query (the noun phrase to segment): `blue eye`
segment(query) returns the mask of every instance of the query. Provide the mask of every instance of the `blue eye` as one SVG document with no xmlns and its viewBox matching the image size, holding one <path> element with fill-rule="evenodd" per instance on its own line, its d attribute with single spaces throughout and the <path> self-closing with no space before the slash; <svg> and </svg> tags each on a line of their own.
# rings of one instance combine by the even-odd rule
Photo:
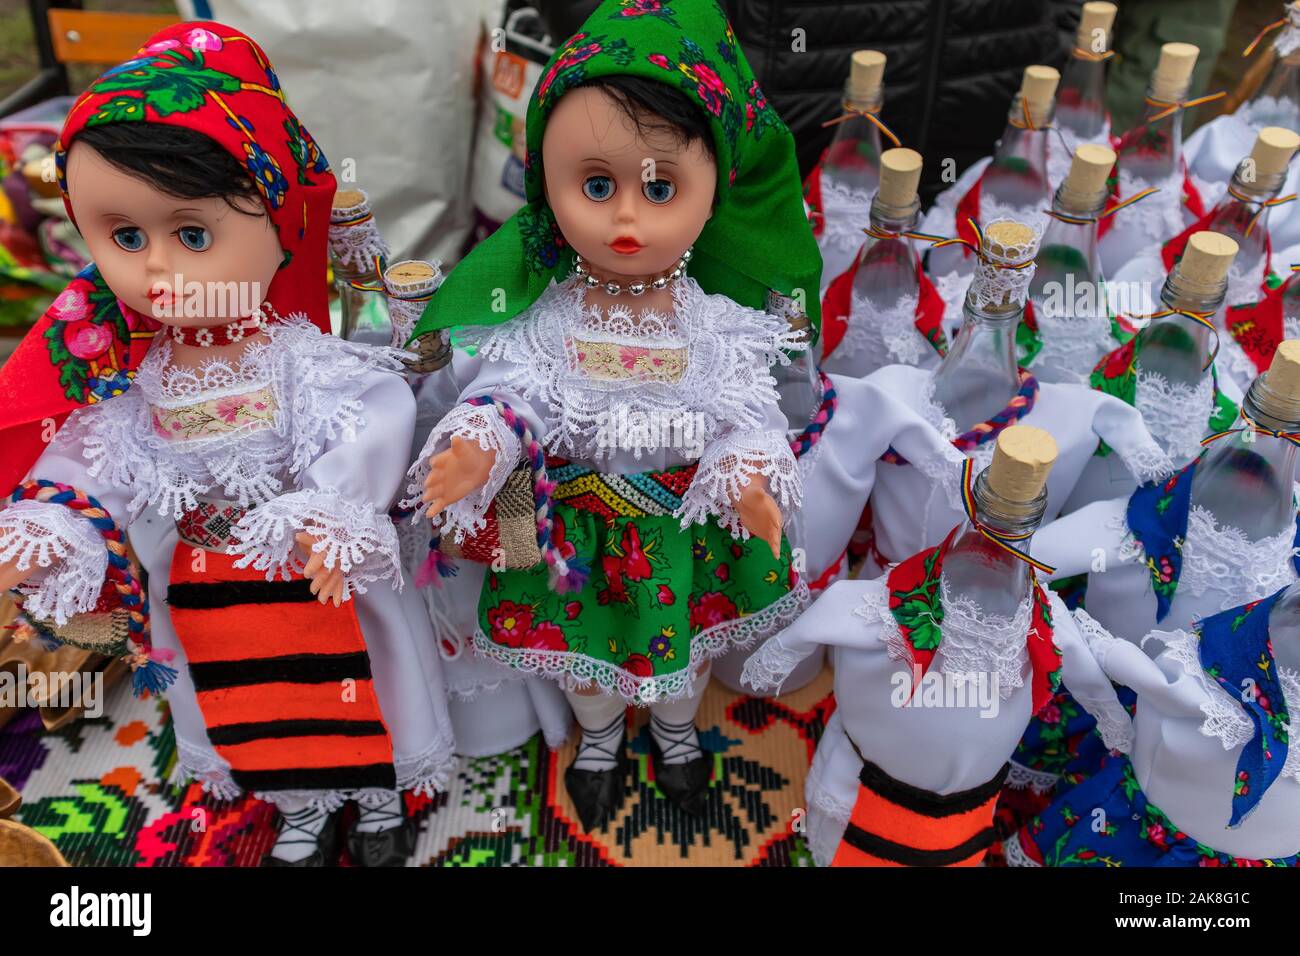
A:
<svg viewBox="0 0 1300 956">
<path fill-rule="evenodd" d="M 137 227 L 123 227 L 115 230 L 112 234 L 113 239 L 119 247 L 128 252 L 134 252 L 142 250 L 147 244 L 147 238 L 144 232 Z"/>
<path fill-rule="evenodd" d="M 645 183 L 643 187 L 643 193 L 647 199 L 653 203 L 662 204 L 672 199 L 675 194 L 675 185 L 670 181 L 662 179 L 656 179 Z"/>
<path fill-rule="evenodd" d="M 197 226 L 182 226 L 176 233 L 183 244 L 192 251 L 201 252 L 209 248 L 212 244 L 212 237 L 207 229 Z"/>
<path fill-rule="evenodd" d="M 597 202 L 603 202 L 612 196 L 615 191 L 615 184 L 611 177 L 602 175 L 594 175 L 589 177 L 584 181 L 582 186 L 584 194 L 590 199 Z"/>
</svg>

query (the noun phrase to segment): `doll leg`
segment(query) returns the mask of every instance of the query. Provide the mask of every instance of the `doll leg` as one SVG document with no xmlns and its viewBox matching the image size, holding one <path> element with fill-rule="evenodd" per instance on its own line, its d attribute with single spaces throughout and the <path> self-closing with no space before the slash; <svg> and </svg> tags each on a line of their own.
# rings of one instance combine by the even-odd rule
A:
<svg viewBox="0 0 1300 956">
<path fill-rule="evenodd" d="M 278 808 L 282 818 L 282 826 L 275 844 L 262 861 L 262 866 L 291 867 L 308 867 L 334 865 L 337 861 L 337 811 L 331 812 L 305 795 L 268 793 L 263 795 Z"/>
<path fill-rule="evenodd" d="M 586 691 L 567 691 L 566 695 L 582 732 L 582 738 L 574 761 L 565 774 L 566 787 L 587 832 L 607 823 L 623 804 L 626 777 L 630 765 L 625 746 L 625 725 L 626 703 L 616 695 L 602 693 L 594 687 Z"/>
<path fill-rule="evenodd" d="M 707 662 L 695 676 L 689 694 L 673 700 L 652 704 L 650 727 L 656 784 L 682 810 L 693 815 L 702 815 L 706 808 L 706 797 L 713 766 L 713 756 L 704 754 L 699 745 L 695 718 L 710 675 Z"/>
</svg>

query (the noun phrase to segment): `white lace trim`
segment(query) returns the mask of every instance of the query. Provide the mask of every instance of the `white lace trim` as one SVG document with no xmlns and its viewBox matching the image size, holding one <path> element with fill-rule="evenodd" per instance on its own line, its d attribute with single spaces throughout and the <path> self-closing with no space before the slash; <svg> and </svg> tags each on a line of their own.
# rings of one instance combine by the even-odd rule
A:
<svg viewBox="0 0 1300 956">
<path fill-rule="evenodd" d="M 865 353 L 869 358 L 862 367 L 873 369 L 892 364 L 919 365 L 922 359 L 935 350 L 915 326 L 917 301 L 916 296 L 902 296 L 891 306 L 882 309 L 855 289 L 852 294 L 849 320 L 844 337 L 835 352 L 849 358 Z"/>
<path fill-rule="evenodd" d="M 946 330 L 960 327 L 964 319 L 963 307 L 967 288 L 970 282 L 970 276 L 955 272 L 951 272 L 938 276 L 932 276 L 932 282 L 945 304 L 945 309 L 943 323 Z"/>
<path fill-rule="evenodd" d="M 1165 645 L 1163 653 L 1172 661 L 1179 664 L 1205 696 L 1200 708 L 1205 717 L 1200 729 L 1203 735 L 1218 739 L 1225 751 L 1244 745 L 1255 737 L 1254 723 L 1243 710 L 1239 701 L 1216 681 L 1211 679 L 1201 666 L 1199 654 L 1199 636 L 1193 632 L 1179 629 L 1174 631 L 1154 631 L 1143 640 L 1154 639 Z M 1290 744 L 1281 775 L 1300 779 L 1300 711 L 1293 702 L 1300 701 L 1300 673 L 1279 667 L 1277 673 L 1290 716 L 1288 727 Z"/>
<path fill-rule="evenodd" d="M 401 374 L 403 352 L 351 343 L 319 331 L 299 314 L 267 327 L 268 341 L 250 344 L 236 364 L 214 358 L 195 370 L 169 366 L 171 344 L 161 339 L 142 362 L 132 389 L 115 400 L 76 411 L 58 433 L 52 447 L 63 446 L 71 455 L 80 441 L 90 476 L 135 492 L 128 509 L 132 518 L 149 505 L 162 516 L 177 518 L 197 505 L 198 497 L 216 488 L 221 496 L 248 508 L 276 497 L 320 455 L 327 441 L 352 441 L 364 424 L 362 395 L 366 375 L 377 369 Z M 276 405 L 272 427 L 227 432 L 211 437 L 174 441 L 155 434 L 150 406 L 173 408 L 269 387 Z"/>
<path fill-rule="evenodd" d="M 1293 125 L 1298 112 L 1297 105 L 1287 100 L 1266 96 L 1256 96 L 1238 108 L 1235 115 L 1255 131 L 1270 125 L 1278 125 L 1281 118 L 1291 118 L 1291 122 L 1282 125 Z M 1296 43 L 1300 47 L 1300 31 L 1289 29 L 1284 32 L 1283 36 L 1290 34 L 1296 37 Z"/>
<path fill-rule="evenodd" d="M 1010 759 L 1008 775 L 1004 783 L 1008 788 L 1020 790 L 1028 789 L 1039 795 L 1047 794 L 1054 790 L 1060 780 L 1060 775 L 1050 772 L 1033 770 Z"/>
<path fill-rule="evenodd" d="M 595 462 L 621 451 L 632 451 L 636 456 L 680 443 L 685 457 L 696 457 L 700 447 L 728 431 L 742 433 L 760 430 L 765 422 L 764 408 L 778 404 L 779 398 L 770 369 L 776 362 L 789 363 L 785 353 L 804 350 L 803 335 L 778 316 L 743 307 L 724 296 L 706 294 L 690 276 L 673 285 L 675 321 L 687 344 L 687 366 L 679 381 L 643 379 L 600 380 L 587 375 L 570 356 L 571 340 L 590 320 L 583 303 L 584 289 L 574 278 L 550 287 L 524 315 L 500 326 L 465 330 L 464 346 L 476 346 L 483 360 L 512 363 L 505 382 L 528 400 L 538 395 L 548 408 L 545 443 L 553 454 Z M 621 429 L 618 442 L 607 441 L 610 423 L 649 423 L 649 428 Z M 651 318 L 650 342 L 665 332 Z M 644 346 L 639 336 L 625 343 L 632 347 Z"/>
<path fill-rule="evenodd" d="M 1124 220 L 1125 228 L 1138 231 L 1149 244 L 1159 245 L 1168 239 L 1181 233 L 1185 227 L 1183 220 L 1183 172 L 1181 168 L 1164 181 L 1149 182 L 1124 169 L 1122 163 L 1119 172 L 1119 195 L 1121 199 L 1130 197 L 1148 188 L 1155 187 L 1160 190 L 1142 201 L 1140 213 Z"/>
<path fill-rule="evenodd" d="M 243 793 L 242 788 L 234 781 L 229 763 L 209 748 L 192 745 L 177 737 L 177 760 L 171 778 L 172 784 L 181 785 L 191 780 L 200 783 L 203 791 L 221 800 L 232 801 L 238 799 Z"/>
<path fill-rule="evenodd" d="M 1008 867 L 1037 867 L 1041 868 L 1041 864 L 1032 859 L 1024 850 L 1020 843 L 1019 834 L 1013 834 L 1002 841 L 1004 858 Z"/>
<path fill-rule="evenodd" d="M 432 797 L 438 792 L 447 790 L 451 775 L 458 763 L 454 750 L 454 741 L 449 731 L 442 730 L 435 741 L 418 754 L 394 755 L 396 790 Z"/>
<path fill-rule="evenodd" d="M 864 241 L 864 229 L 870 225 L 870 208 L 873 197 L 872 193 L 835 182 L 823 176 L 821 183 L 821 194 L 824 218 L 824 227 L 821 239 L 822 246 L 831 245 L 844 249 L 857 249 Z"/>
<path fill-rule="evenodd" d="M 735 506 L 742 490 L 749 485 L 754 475 L 767 477 L 770 491 L 786 519 L 801 506 L 802 488 L 799 468 L 784 431 L 772 430 L 739 435 L 728 435 L 709 444 L 700 460 L 695 476 L 683 496 L 681 505 L 673 514 L 681 519 L 681 528 L 705 522 L 712 516 L 734 536 L 743 540 L 750 537 Z"/>
<path fill-rule="evenodd" d="M 1013 617 L 984 614 L 975 602 L 964 595 L 954 597 L 941 575 L 941 599 L 943 603 L 942 640 L 935 659 L 936 670 L 955 679 L 985 674 L 996 677 L 1000 700 L 1006 700 L 1023 684 L 1029 662 L 1027 648 L 1033 599 L 1027 595 Z M 912 669 L 915 663 L 914 655 L 889 607 L 889 593 L 883 575 L 881 586 L 868 589 L 853 613 L 879 629 L 878 638 L 885 647 L 890 658 Z"/>
<path fill-rule="evenodd" d="M 1180 467 L 1198 456 L 1201 451 L 1200 441 L 1208 432 L 1208 422 L 1214 408 L 1214 393 L 1212 377 L 1207 374 L 1194 386 L 1178 382 L 1170 382 L 1160 373 L 1144 370 L 1139 362 L 1136 374 L 1134 403 L 1153 438 L 1165 450 L 1176 466 Z"/>
<path fill-rule="evenodd" d="M 741 683 L 758 691 L 778 695 L 784 682 L 799 664 L 812 653 L 812 648 L 802 651 L 791 651 L 782 642 L 779 633 L 761 645 L 743 664 Z"/>
<path fill-rule="evenodd" d="M 1264 294 L 1262 286 L 1265 276 L 1265 260 L 1262 256 L 1260 260 L 1252 269 L 1239 259 L 1234 259 L 1230 266 L 1228 274 L 1228 286 L 1225 302 L 1226 306 L 1234 306 L 1253 303 L 1261 299 Z"/>
<path fill-rule="evenodd" d="M 690 695 L 698 663 L 737 649 L 743 649 L 790 626 L 812 601 L 807 584 L 801 580 L 792 590 L 760 611 L 712 626 L 691 637 L 689 665 L 663 677 L 638 677 L 616 664 L 571 652 L 529 648 L 509 648 L 496 644 L 480 630 L 475 630 L 474 645 L 478 655 L 520 670 L 567 682 L 574 688 L 590 687 L 593 681 L 604 691 L 616 693 L 631 705 L 646 706 Z"/>
<path fill-rule="evenodd" d="M 408 473 L 411 480 L 406 488 L 409 496 L 400 503 L 401 507 L 417 509 L 412 521 L 419 521 L 425 510 L 420 498 L 430 471 L 430 461 L 434 455 L 449 447 L 453 436 L 476 442 L 482 450 L 497 452 L 486 482 L 481 488 L 449 506 L 439 515 L 431 516 L 435 527 L 442 527 L 442 534 L 454 534 L 454 540 L 460 542 L 486 527 L 485 512 L 519 462 L 522 450 L 520 439 L 506 423 L 495 407 L 460 404 L 453 407 L 432 431 Z"/>
<path fill-rule="evenodd" d="M 363 223 L 350 226 L 339 226 L 337 222 L 359 218 L 371 212 L 371 202 L 366 198 L 353 207 L 331 210 L 331 224 L 328 231 L 330 255 L 338 264 L 354 274 L 369 272 L 377 255 L 386 260 L 390 257 L 389 247 L 382 237 L 373 218 Z"/>
<path fill-rule="evenodd" d="M 963 508 L 960 470 L 945 466 L 952 462 L 959 466 L 968 457 L 975 462 L 975 474 L 979 473 L 988 467 L 992 460 L 996 445 L 996 441 L 987 441 L 964 454 L 953 445 L 956 458 L 935 459 L 917 464 L 923 473 L 940 487 L 952 510 L 960 512 Z M 956 423 L 934 398 L 935 384 L 935 374 L 930 374 L 923 383 L 916 410 L 946 441 L 951 442 L 959 433 Z"/>
<path fill-rule="evenodd" d="M 1005 268 L 1010 265 L 1019 265 L 1035 258 L 1043 235 L 1043 222 L 1024 215 L 1000 215 L 992 217 L 982 209 L 985 233 L 998 224 L 1004 222 L 1018 222 L 1029 226 L 1034 231 L 1031 238 L 1019 246 L 1007 248 L 1001 256 L 984 253 L 975 258 L 973 278 L 967 291 L 967 298 L 977 309 L 1012 301 L 1023 307 L 1028 298 L 1029 288 L 1037 266 L 1032 263 L 1022 268 Z"/>
<path fill-rule="evenodd" d="M 108 563 L 105 541 L 88 520 L 64 506 L 47 502 L 24 500 L 0 509 L 0 561 L 16 561 L 17 570 L 41 569 L 19 588 L 26 595 L 25 610 L 31 617 L 63 626 L 73 616 L 93 609 L 99 598 L 105 579 Z"/>
<path fill-rule="evenodd" d="M 1096 719 L 1098 730 L 1107 749 L 1130 753 L 1133 747 L 1134 733 L 1132 718 L 1114 694 L 1091 695 L 1077 687 L 1068 687 L 1069 691 L 1088 713 Z M 1100 663 L 1104 658 L 1106 649 L 1112 644 L 1121 643 L 1081 608 L 1071 614 L 1087 648 Z"/>
<path fill-rule="evenodd" d="M 420 262 L 433 268 L 432 276 L 417 282 L 393 283 L 386 274 L 384 279 L 387 296 L 388 313 L 392 324 L 391 347 L 402 348 L 410 337 L 428 302 L 415 298 L 434 293 L 444 279 L 439 262 Z"/>
<path fill-rule="evenodd" d="M 1223 609 L 1266 597 L 1297 579 L 1293 565 L 1295 527 L 1290 526 L 1276 535 L 1253 542 L 1240 530 L 1234 527 L 1217 525 L 1211 511 L 1199 505 L 1190 507 L 1186 539 L 1182 551 L 1182 568 L 1178 585 L 1196 595 L 1211 589 L 1225 595 Z"/>
<path fill-rule="evenodd" d="M 280 577 L 286 580 L 303 572 L 306 563 L 293 538 L 298 531 L 306 531 L 324 539 L 313 546 L 313 551 L 324 555 L 326 569 L 338 568 L 345 573 L 343 598 L 367 591 L 366 584 L 387 580 L 399 591 L 403 584 L 400 543 L 390 517 L 376 512 L 372 505 L 350 502 L 334 487 L 286 493 L 248 512 L 231 530 L 237 542 L 228 548 L 228 554 L 243 556 L 233 566 L 264 571 L 268 581 Z"/>
</svg>

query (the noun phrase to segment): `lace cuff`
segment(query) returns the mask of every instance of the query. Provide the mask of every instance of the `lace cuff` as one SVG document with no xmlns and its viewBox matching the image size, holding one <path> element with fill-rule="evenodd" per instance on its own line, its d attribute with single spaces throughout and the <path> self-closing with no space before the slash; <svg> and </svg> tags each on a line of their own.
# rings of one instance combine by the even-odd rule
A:
<svg viewBox="0 0 1300 956">
<path fill-rule="evenodd" d="M 1170 455 L 1154 438 L 1149 426 L 1154 419 L 1147 418 L 1144 411 L 1107 396 L 1093 419 L 1093 432 L 1117 453 L 1127 469 L 1140 484 L 1164 479 L 1178 469 Z M 1206 414 L 1198 428 L 1203 431 Z"/>
<path fill-rule="evenodd" d="M 0 511 L 0 561 L 16 560 L 18 570 L 39 569 L 20 589 L 26 595 L 25 610 L 35 618 L 63 625 L 74 615 L 92 610 L 97 602 L 107 574 L 107 553 L 103 539 L 87 519 L 59 504 L 26 500 L 9 505 Z"/>
<path fill-rule="evenodd" d="M 709 444 L 700 460 L 696 474 L 675 515 L 681 518 L 681 527 L 704 522 L 716 515 L 719 524 L 741 540 L 749 538 L 749 532 L 744 528 L 734 503 L 756 473 L 768 478 L 770 492 L 786 519 L 801 506 L 802 484 L 798 466 L 784 433 L 774 430 L 723 437 Z"/>
<path fill-rule="evenodd" d="M 476 441 L 481 449 L 496 451 L 496 457 L 487 481 L 481 488 L 445 509 L 441 515 L 431 516 L 435 526 L 441 527 L 444 535 L 453 532 L 458 542 L 486 527 L 485 511 L 520 460 L 522 450 L 520 440 L 506 424 L 501 415 L 494 407 L 459 404 L 450 410 L 432 431 L 408 474 L 412 480 L 407 487 L 409 497 L 401 502 L 402 508 L 416 508 L 416 520 L 424 514 L 421 495 L 430 470 L 430 460 L 433 455 L 449 447 L 451 438 L 458 437 Z"/>
<path fill-rule="evenodd" d="M 1098 730 L 1107 749 L 1131 753 L 1134 741 L 1134 731 L 1131 717 L 1114 694 L 1104 695 L 1090 694 L 1082 686 L 1071 686 L 1070 691 L 1079 703 L 1096 719 Z M 1072 616 L 1085 645 L 1105 675 L 1105 658 L 1111 648 L 1124 642 L 1111 634 L 1082 609 L 1072 611 Z"/>
<path fill-rule="evenodd" d="M 924 475 L 928 481 L 940 488 L 949 506 L 953 511 L 961 513 L 964 507 L 962 493 L 962 471 L 966 456 L 954 446 L 945 443 L 943 454 L 920 457 L 916 460 L 908 459 L 909 463 Z"/>
<path fill-rule="evenodd" d="M 400 591 L 402 584 L 400 546 L 395 528 L 387 515 L 376 513 L 371 505 L 348 502 L 336 489 L 326 488 L 294 492 L 280 496 L 248 512 L 231 531 L 238 542 L 230 546 L 227 553 L 242 555 L 235 567 L 265 571 L 267 580 L 303 573 L 306 563 L 296 546 L 294 535 L 305 530 L 324 539 L 313 549 L 324 554 L 326 568 L 339 568 L 345 573 L 344 598 L 367 591 L 366 584 L 387 579 Z"/>
<path fill-rule="evenodd" d="M 779 693 L 780 687 L 798 665 L 811 653 L 815 646 L 810 646 L 802 651 L 791 651 L 781 642 L 780 636 L 776 635 L 765 642 L 746 661 L 742 670 L 741 683 L 760 692 Z"/>
</svg>

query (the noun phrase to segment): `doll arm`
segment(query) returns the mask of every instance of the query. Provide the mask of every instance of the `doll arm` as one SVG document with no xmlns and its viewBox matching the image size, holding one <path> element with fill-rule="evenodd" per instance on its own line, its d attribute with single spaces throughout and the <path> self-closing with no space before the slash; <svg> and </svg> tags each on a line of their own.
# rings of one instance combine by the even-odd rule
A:
<svg viewBox="0 0 1300 956">
<path fill-rule="evenodd" d="M 81 512 L 57 503 L 25 500 L 0 507 L 0 562 L 10 562 L 17 572 L 27 572 L 19 588 L 26 596 L 25 609 L 31 616 L 63 625 L 73 616 L 93 609 L 99 598 L 108 568 L 107 549 L 102 535 Z M 99 419 L 124 412 L 125 398 L 75 411 L 31 470 L 29 478 L 68 484 L 91 496 L 123 527 L 129 520 L 129 491 L 105 482 L 102 476 L 93 475 L 78 428 L 87 419 Z"/>
<path fill-rule="evenodd" d="M 876 415 L 890 423 L 889 427 L 873 434 L 878 447 L 884 438 L 883 447 L 873 448 L 873 461 L 884 455 L 891 447 L 929 481 L 942 490 L 951 508 L 959 512 L 963 509 L 961 484 L 962 470 L 966 458 L 951 442 L 914 410 L 895 399 L 879 384 L 866 380 L 876 395 Z"/>
<path fill-rule="evenodd" d="M 1113 396 L 1088 389 L 1088 393 L 1096 403 L 1092 423 L 1093 432 L 1119 455 L 1128 471 L 1141 483 L 1165 479 L 1177 469 L 1167 454 L 1155 441 L 1144 422 L 1141 413 L 1134 407 Z"/>
<path fill-rule="evenodd" d="M 1157 704 L 1165 713 L 1180 713 L 1190 717 L 1200 714 L 1202 697 L 1198 694 L 1195 681 L 1181 681 L 1176 673 L 1172 677 L 1163 670 L 1160 664 L 1137 645 L 1123 639 L 1114 637 L 1080 608 L 1072 614 L 1097 663 L 1114 682 L 1131 688 L 1140 699 L 1145 698 Z M 1185 632 L 1168 632 L 1152 631 L 1154 636 L 1187 639 Z"/>
<path fill-rule="evenodd" d="M 1051 608 L 1055 641 L 1062 654 L 1062 680 L 1072 695 L 1097 721 L 1097 726 L 1107 749 L 1131 752 L 1133 740 L 1132 718 L 1120 702 L 1111 682 L 1084 636 L 1085 632 L 1092 634 L 1101 646 L 1105 639 L 1115 640 L 1090 617 L 1083 612 L 1073 617 L 1059 597 L 1052 593 L 1049 598 Z"/>
<path fill-rule="evenodd" d="M 873 611 L 880 606 L 887 607 L 888 596 L 884 592 L 884 578 L 869 581 L 843 580 L 833 584 L 789 626 L 763 643 L 744 663 L 741 682 L 758 690 L 778 692 L 784 681 L 800 662 L 822 646 L 864 647 L 877 639 L 878 627 L 873 624 Z"/>
<path fill-rule="evenodd" d="M 303 573 L 306 563 L 294 536 L 304 531 L 318 539 L 311 550 L 323 556 L 325 569 L 339 569 L 343 574 L 342 599 L 367 590 L 367 584 L 383 581 L 400 590 L 402 581 L 399 539 L 388 511 L 400 488 L 414 430 L 415 402 L 409 386 L 398 373 L 373 369 L 366 373 L 366 384 L 359 397 L 365 422 L 352 436 L 330 439 L 303 472 L 299 490 L 282 494 L 248 512 L 232 531 L 238 543 L 231 546 L 231 553 L 243 555 L 235 565 L 265 571 L 268 580 Z"/>
<path fill-rule="evenodd" d="M 1123 521 L 1126 499 L 1113 499 L 1091 504 L 1051 522 L 1036 532 L 1031 547 L 1032 556 L 1055 568 L 1053 574 L 1044 576 L 1050 581 L 1121 565 L 1128 560 L 1120 555 L 1125 533 L 1119 528 Z"/>
<path fill-rule="evenodd" d="M 458 542 L 486 527 L 485 514 L 491 502 L 522 459 L 524 450 L 521 440 L 496 406 L 466 404 L 473 399 L 492 398 L 508 406 L 540 443 L 546 433 L 545 408 L 538 398 L 525 398 L 523 391 L 515 385 L 527 370 L 508 358 L 483 359 L 481 355 L 469 356 L 456 353 L 456 379 L 467 382 L 456 405 L 435 425 L 408 472 L 407 497 L 401 505 L 417 510 L 417 519 L 426 512 L 421 499 L 434 457 L 450 448 L 453 439 L 460 439 L 494 455 L 486 483 L 436 514 L 428 516 L 444 535 L 451 534 Z"/>
</svg>

